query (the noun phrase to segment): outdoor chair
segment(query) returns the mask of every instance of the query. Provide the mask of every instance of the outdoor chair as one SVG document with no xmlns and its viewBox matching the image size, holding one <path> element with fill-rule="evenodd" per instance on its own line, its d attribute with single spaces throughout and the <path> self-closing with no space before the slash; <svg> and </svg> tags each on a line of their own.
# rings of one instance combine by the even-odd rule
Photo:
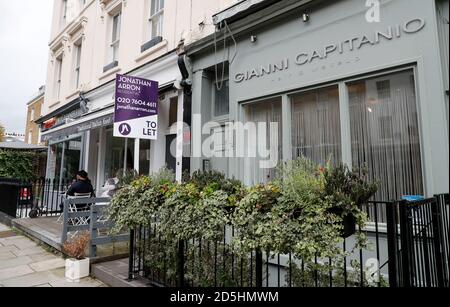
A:
<svg viewBox="0 0 450 307">
<path fill-rule="evenodd" d="M 68 221 L 69 225 L 74 226 L 84 226 L 89 224 L 89 217 L 78 217 L 74 218 L 69 218 Z M 90 205 L 86 203 L 86 204 L 81 205 L 69 204 L 68 209 L 68 213 L 73 213 L 87 211 Z M 85 193 L 83 194 L 79 193 L 75 193 L 75 196 L 67 196 L 66 200 L 77 199 L 88 199 L 92 197 L 92 193 Z M 64 214 L 59 217 L 58 222 L 58 223 L 63 224 Z"/>
</svg>

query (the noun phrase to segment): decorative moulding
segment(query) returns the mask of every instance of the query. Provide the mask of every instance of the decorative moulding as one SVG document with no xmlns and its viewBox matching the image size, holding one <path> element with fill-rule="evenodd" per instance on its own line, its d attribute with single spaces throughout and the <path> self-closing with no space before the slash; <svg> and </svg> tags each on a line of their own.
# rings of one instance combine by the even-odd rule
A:
<svg viewBox="0 0 450 307">
<path fill-rule="evenodd" d="M 123 7 L 126 7 L 127 5 L 127 0 L 99 0 L 99 2 L 102 12 L 103 13 L 101 17 L 104 18 L 105 16 L 105 14 L 113 14 L 116 9 L 121 5 L 123 5 Z"/>
<path fill-rule="evenodd" d="M 55 54 L 59 54 L 67 45 L 68 40 L 68 36 L 67 35 L 63 35 L 56 41 L 51 45 L 50 46 L 51 51 Z"/>
<path fill-rule="evenodd" d="M 84 37 L 85 28 L 87 24 L 88 20 L 88 18 L 83 16 L 84 17 L 81 17 L 75 22 L 73 24 L 67 31 L 67 32 L 70 37 L 73 43 L 74 40 L 75 41 L 81 37 Z"/>
</svg>

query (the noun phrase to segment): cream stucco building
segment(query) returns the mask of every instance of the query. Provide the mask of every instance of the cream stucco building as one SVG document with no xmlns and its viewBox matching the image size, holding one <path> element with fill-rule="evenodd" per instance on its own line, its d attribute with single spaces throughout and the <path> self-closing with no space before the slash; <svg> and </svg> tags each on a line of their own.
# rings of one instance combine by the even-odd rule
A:
<svg viewBox="0 0 450 307">
<path fill-rule="evenodd" d="M 213 33 L 215 28 L 212 19 L 214 14 L 239 1 L 233 0 L 142 0 L 137 1 L 117 0 L 55 0 L 50 43 L 45 102 L 42 110 L 43 118 L 39 120 L 42 130 L 42 141 L 49 141 L 49 156 L 47 170 L 47 178 L 70 179 L 78 169 L 86 169 L 99 190 L 108 179 L 114 178 L 125 169 L 135 169 L 143 175 L 155 171 L 166 165 L 172 168 L 180 179 L 183 170 L 190 170 L 190 161 L 175 158 L 170 153 L 171 144 L 178 143 L 177 151 L 182 150 L 183 128 L 177 122 L 190 122 L 191 104 L 189 72 L 183 54 L 184 46 Z M 157 142 L 131 139 L 117 139 L 112 136 L 112 128 L 114 108 L 114 81 L 117 74 L 126 74 L 158 81 L 160 85 L 159 136 Z"/>
</svg>

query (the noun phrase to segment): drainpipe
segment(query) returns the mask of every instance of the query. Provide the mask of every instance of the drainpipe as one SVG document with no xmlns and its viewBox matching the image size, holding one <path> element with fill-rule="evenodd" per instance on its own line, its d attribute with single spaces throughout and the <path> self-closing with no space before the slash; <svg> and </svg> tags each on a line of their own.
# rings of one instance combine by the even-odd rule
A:
<svg viewBox="0 0 450 307">
<path fill-rule="evenodd" d="M 178 60 L 178 65 L 182 78 L 177 87 L 180 90 L 178 102 L 179 102 L 179 107 L 177 135 L 177 153 L 176 178 L 178 182 L 182 181 L 183 170 L 184 154 L 184 141 L 186 129 L 186 125 L 191 128 L 192 122 L 192 82 L 190 78 L 191 74 L 189 67 L 189 58 L 184 54 L 180 54 Z M 190 170 L 190 164 L 189 167 Z"/>
</svg>

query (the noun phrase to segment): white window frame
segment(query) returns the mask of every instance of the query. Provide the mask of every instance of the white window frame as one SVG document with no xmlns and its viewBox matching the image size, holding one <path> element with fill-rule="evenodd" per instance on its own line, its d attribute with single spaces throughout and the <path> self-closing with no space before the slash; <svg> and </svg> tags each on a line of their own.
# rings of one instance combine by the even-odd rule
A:
<svg viewBox="0 0 450 307">
<path fill-rule="evenodd" d="M 110 43 L 111 57 L 111 62 L 118 61 L 120 45 L 121 31 L 122 16 L 122 12 L 120 9 L 120 11 L 112 15 L 111 16 L 111 39 Z"/>
<path fill-rule="evenodd" d="M 74 86 L 76 90 L 80 87 L 81 67 L 82 45 L 83 46 L 81 41 L 79 42 L 74 44 Z"/>
<path fill-rule="evenodd" d="M 153 39 L 157 37 L 163 37 L 164 9 L 165 5 L 164 0 L 148 0 L 150 1 L 149 6 L 150 10 L 149 14 L 150 14 L 149 20 L 149 24 L 150 34 L 149 32 L 150 39 Z M 157 28 L 155 34 L 154 33 L 154 29 L 153 24 L 154 20 L 157 20 Z M 156 3 L 156 9 L 154 6 Z"/>
<path fill-rule="evenodd" d="M 61 13 L 61 26 L 65 26 L 67 23 L 68 4 L 68 0 L 62 0 Z"/>
<path fill-rule="evenodd" d="M 63 59 L 63 55 L 61 54 L 60 56 L 56 57 L 55 62 L 56 65 L 55 70 L 55 89 L 54 93 L 55 95 L 55 99 L 59 100 L 60 99 L 62 83 L 62 77 Z"/>
</svg>

